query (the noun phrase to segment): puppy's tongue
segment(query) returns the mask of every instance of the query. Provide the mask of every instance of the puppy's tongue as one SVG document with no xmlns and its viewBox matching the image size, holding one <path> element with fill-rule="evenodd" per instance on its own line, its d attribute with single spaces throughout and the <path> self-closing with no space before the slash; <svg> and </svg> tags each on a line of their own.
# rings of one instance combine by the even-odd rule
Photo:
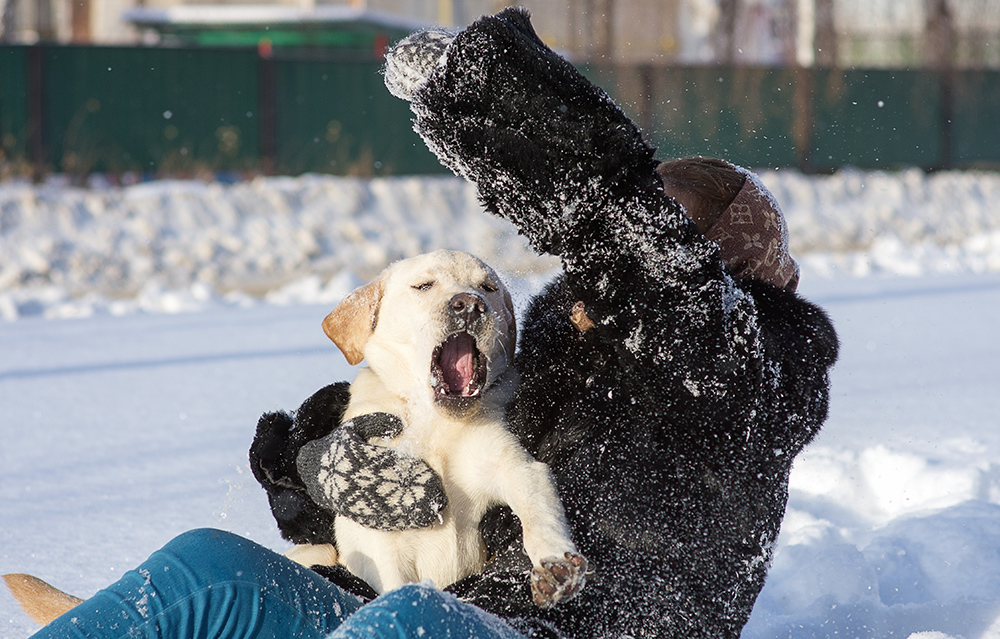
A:
<svg viewBox="0 0 1000 639">
<path fill-rule="evenodd" d="M 448 386 L 451 395 L 468 395 L 470 385 L 474 375 L 475 343 L 472 337 L 466 333 L 460 333 L 451 337 L 443 344 L 440 359 L 440 364 L 445 382 Z"/>
</svg>

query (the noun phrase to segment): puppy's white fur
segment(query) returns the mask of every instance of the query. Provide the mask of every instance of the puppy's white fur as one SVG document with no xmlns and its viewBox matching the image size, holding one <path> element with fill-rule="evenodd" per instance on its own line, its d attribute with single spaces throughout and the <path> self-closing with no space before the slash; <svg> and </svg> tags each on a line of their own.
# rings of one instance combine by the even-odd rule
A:
<svg viewBox="0 0 1000 639">
<path fill-rule="evenodd" d="M 324 329 L 351 362 L 367 361 L 351 386 L 351 399 L 343 419 L 384 411 L 400 417 L 405 425 L 399 437 L 378 443 L 400 449 L 405 454 L 421 458 L 441 476 L 449 502 L 436 526 L 393 533 L 369 529 L 339 515 L 335 522 L 340 562 L 379 592 L 428 578 L 441 588 L 481 569 L 488 558 L 477 527 L 485 511 L 497 503 L 507 503 L 522 522 L 525 550 L 538 575 L 546 572 L 543 563 L 554 562 L 570 573 L 570 595 L 581 586 L 586 563 L 576 552 L 548 467 L 532 459 L 506 427 L 502 414 L 516 383 L 511 367 L 515 340 L 514 312 L 509 294 L 493 270 L 477 258 L 462 252 L 439 251 L 392 264 L 377 280 L 355 291 L 324 320 Z M 436 348 L 454 332 L 454 320 L 449 321 L 449 304 L 462 293 L 484 300 L 487 316 L 474 336 L 479 351 L 488 361 L 488 378 L 477 398 L 444 399 L 435 392 L 431 364 Z M 288 555 L 305 565 L 325 564 L 335 555 L 329 546 L 295 547 Z"/>
</svg>

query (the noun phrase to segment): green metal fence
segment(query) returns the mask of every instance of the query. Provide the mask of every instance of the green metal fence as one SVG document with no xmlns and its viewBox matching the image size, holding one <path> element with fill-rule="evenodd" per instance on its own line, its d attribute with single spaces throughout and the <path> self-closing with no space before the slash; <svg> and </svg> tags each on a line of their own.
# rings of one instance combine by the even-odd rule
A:
<svg viewBox="0 0 1000 639">
<path fill-rule="evenodd" d="M 632 117 L 643 124 L 651 141 L 659 147 L 661 158 L 695 154 L 719 156 L 752 167 L 798 167 L 808 172 L 829 171 L 848 165 L 866 168 L 894 168 L 910 166 L 932 169 L 1000 166 L 1000 71 L 865 70 L 693 67 L 640 70 L 616 68 L 588 72 L 600 84 L 606 87 Z"/>
<path fill-rule="evenodd" d="M 935 167 L 947 164 L 941 143 L 944 119 L 940 76 L 924 72 L 870 71 L 840 71 L 822 70 L 813 75 L 814 115 L 809 161 L 812 169 L 831 169 L 844 164 L 868 167 L 911 165 L 926 167 Z"/>
<path fill-rule="evenodd" d="M 951 106 L 949 116 L 952 127 L 950 134 L 950 155 L 953 163 L 1000 165 L 1000 89 L 1000 71 L 963 71 L 955 74 L 955 81 L 951 89 Z"/>
<path fill-rule="evenodd" d="M 34 164 L 36 170 L 79 174 L 133 171 L 146 174 L 174 175 L 200 171 L 262 171 L 294 174 L 309 171 L 364 175 L 444 172 L 410 127 L 408 105 L 390 96 L 381 81 L 379 62 L 371 60 L 261 58 L 255 49 L 40 46 L 0 48 L 0 133 L 4 160 Z"/>
<path fill-rule="evenodd" d="M 323 61 L 297 60 L 281 60 L 275 63 L 276 160 L 276 165 L 281 172 L 296 174 L 308 171 L 363 175 L 390 175 L 441 172 L 445 171 L 412 130 L 410 112 L 407 103 L 392 97 L 385 88 L 380 74 L 381 62 L 332 63 Z"/>
<path fill-rule="evenodd" d="M 383 85 L 378 61 L 313 50 L 307 54 L 286 51 L 266 59 L 250 48 L 168 48 L 41 45 L 0 47 L 0 159 L 8 163 L 74 174 L 133 171 L 156 175 L 176 175 L 199 170 L 384 175 L 439 173 L 444 171 L 412 130 L 407 105 L 389 95 Z M 808 171 L 828 171 L 847 164 L 871 169 L 916 166 L 931 169 L 1000 165 L 1000 71 L 863 70 L 631 66 L 582 70 L 609 91 L 645 130 L 664 158 L 695 154 L 719 156 L 752 167 L 796 166 Z"/>
<path fill-rule="evenodd" d="M 75 173 L 135 170 L 166 171 L 191 165 L 189 159 L 213 169 L 234 169 L 251 166 L 259 153 L 258 126 L 258 94 L 256 60 L 239 50 L 181 51 L 150 48 L 137 49 L 60 47 L 43 49 L 44 134 L 47 150 L 46 161 L 60 171 Z"/>
<path fill-rule="evenodd" d="M 647 102 L 652 110 L 648 117 L 650 136 L 659 149 L 662 157 L 679 157 L 687 155 L 704 155 L 721 157 L 746 166 L 795 166 L 801 163 L 794 135 L 796 123 L 795 94 L 796 74 L 794 70 L 756 68 L 729 69 L 717 68 L 680 68 L 666 69 L 653 75 L 652 99 Z"/>
<path fill-rule="evenodd" d="M 29 122 L 28 71 L 28 50 L 23 48 L 2 47 L 0 51 L 0 153 L 5 158 L 15 161 L 26 161 L 29 155 L 27 144 L 30 137 Z"/>
</svg>

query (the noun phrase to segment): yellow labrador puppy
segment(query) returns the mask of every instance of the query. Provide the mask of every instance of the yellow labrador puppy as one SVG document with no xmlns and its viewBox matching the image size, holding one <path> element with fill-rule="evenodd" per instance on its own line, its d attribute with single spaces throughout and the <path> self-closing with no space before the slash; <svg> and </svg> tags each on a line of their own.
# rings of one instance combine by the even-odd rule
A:
<svg viewBox="0 0 1000 639">
<path fill-rule="evenodd" d="M 342 515 L 335 519 L 337 546 L 302 546 L 293 548 L 287 555 L 305 565 L 341 563 L 381 593 L 406 583 L 429 579 L 441 588 L 481 569 L 488 557 L 477 527 L 486 510 L 497 504 L 508 504 L 521 521 L 525 550 L 532 563 L 532 589 L 536 603 L 545 607 L 575 594 L 583 586 L 586 560 L 576 552 L 548 467 L 532 458 L 505 425 L 504 408 L 517 384 L 512 362 L 515 344 L 515 320 L 511 297 L 494 271 L 479 259 L 466 253 L 442 250 L 394 263 L 373 282 L 354 291 L 322 322 L 325 331 L 352 365 L 366 361 L 350 388 L 351 398 L 343 421 L 375 413 L 391 413 L 403 422 L 402 432 L 391 439 L 373 441 L 425 462 L 441 477 L 448 502 L 435 525 L 399 531 L 369 529 Z"/>
<path fill-rule="evenodd" d="M 487 559 L 477 525 L 488 508 L 501 502 L 509 505 L 522 523 L 525 550 L 533 565 L 531 584 L 535 602 L 544 607 L 574 596 L 584 585 L 587 561 L 576 552 L 547 466 L 534 460 L 519 444 L 503 422 L 504 408 L 517 384 L 511 363 L 515 345 L 515 321 L 511 297 L 493 270 L 477 258 L 462 252 L 439 251 L 394 263 L 373 282 L 354 291 L 323 321 L 324 329 L 352 365 L 367 360 L 351 387 L 351 399 L 343 421 L 371 413 L 390 413 L 404 421 L 403 431 L 392 440 L 378 442 L 425 461 L 442 479 L 448 500 L 437 525 L 397 532 L 369 529 L 339 515 L 334 522 L 339 549 L 328 545 L 297 545 L 286 554 L 306 566 L 341 563 L 381 593 L 408 582 L 430 579 L 442 587 L 480 570 Z M 33 619 L 43 625 L 82 601 L 26 574 L 3 575 L 14 596 Z"/>
</svg>

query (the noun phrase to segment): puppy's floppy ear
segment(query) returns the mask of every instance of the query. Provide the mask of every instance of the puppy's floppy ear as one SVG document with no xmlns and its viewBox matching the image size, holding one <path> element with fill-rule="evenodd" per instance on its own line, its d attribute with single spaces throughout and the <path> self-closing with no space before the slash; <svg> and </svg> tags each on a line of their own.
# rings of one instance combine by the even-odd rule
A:
<svg viewBox="0 0 1000 639">
<path fill-rule="evenodd" d="M 353 291 L 322 321 L 323 331 L 337 345 L 351 366 L 362 362 L 364 347 L 374 331 L 384 288 L 384 277 L 380 277 L 374 281 Z"/>
</svg>

